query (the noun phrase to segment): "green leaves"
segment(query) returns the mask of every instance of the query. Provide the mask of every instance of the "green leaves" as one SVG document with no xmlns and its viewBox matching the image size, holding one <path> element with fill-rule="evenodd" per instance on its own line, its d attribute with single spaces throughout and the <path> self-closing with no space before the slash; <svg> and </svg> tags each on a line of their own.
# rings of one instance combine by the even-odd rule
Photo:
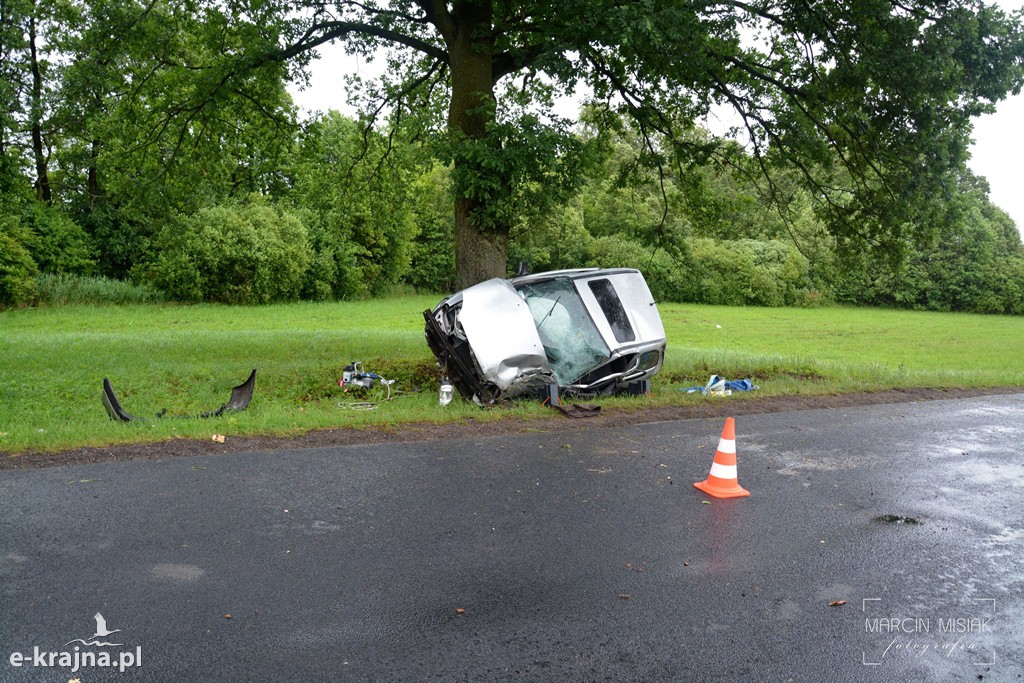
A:
<svg viewBox="0 0 1024 683">
<path fill-rule="evenodd" d="M 295 215 L 272 207 L 263 201 L 255 199 L 243 203 L 204 208 L 192 216 L 181 217 L 174 221 L 157 236 L 155 261 L 140 273 L 177 300 L 249 304 L 296 300 L 310 260 L 310 250 L 305 226 Z"/>
<path fill-rule="evenodd" d="M 507 235 L 517 223 L 533 221 L 548 214 L 567 199 L 579 188 L 585 171 L 596 162 L 598 147 L 596 141 L 581 138 L 563 121 L 542 122 L 537 115 L 519 110 L 488 124 L 485 137 L 474 139 L 458 132 L 451 133 L 441 149 L 444 158 L 454 163 L 454 190 L 457 196 L 472 200 L 475 209 L 471 217 L 480 228 Z"/>
<path fill-rule="evenodd" d="M 34 277 L 37 272 L 37 267 L 26 245 L 31 238 L 31 233 L 20 225 L 16 217 L 0 215 L 0 306 L 17 305 L 28 301 L 35 291 Z"/>
<path fill-rule="evenodd" d="M 388 139 L 365 124 L 331 112 L 309 125 L 293 158 L 292 186 L 287 200 L 310 214 L 310 240 L 316 253 L 317 270 L 306 283 L 307 292 L 316 297 L 353 298 L 370 293 L 378 293 L 400 281 L 410 270 L 414 239 L 420 230 L 412 201 L 412 187 L 418 162 L 416 148 L 406 142 L 400 134 Z"/>
<path fill-rule="evenodd" d="M 354 296 L 380 291 L 407 276 L 420 282 L 448 283 L 452 232 L 460 235 L 459 281 L 502 274 L 509 235 L 551 234 L 553 217 L 564 215 L 600 239 L 621 236 L 685 259 L 688 234 L 728 240 L 797 237 L 813 272 L 820 253 L 836 248 L 845 259 L 868 251 L 894 262 L 949 224 L 969 141 L 971 119 L 1024 83 L 1023 18 L 973 0 L 692 2 L 688 0 L 484 2 L 211 0 L 9 0 L 0 13 L 0 188 L 20 197 L 37 177 L 97 245 L 101 272 L 122 277 L 144 257 L 175 215 L 190 216 L 255 193 L 295 204 L 309 226 L 313 267 L 303 286 L 307 296 Z M 300 137 L 285 83 L 299 79 L 317 47 L 338 40 L 350 51 L 387 60 L 386 74 L 355 89 L 369 122 L 363 130 L 326 118 Z M 419 169 L 433 166 L 422 150 L 434 150 L 451 169 L 451 221 L 420 190 L 414 207 L 410 188 Z M 591 178 L 579 206 L 567 206 L 608 148 L 603 130 L 626 130 L 613 116 L 629 119 L 636 156 L 607 168 L 616 178 Z M 558 95 L 587 91 L 593 101 L 586 130 L 552 114 Z M 703 134 L 699 129 L 724 110 L 733 111 L 734 130 Z M 88 244 L 68 266 L 36 249 L 48 269 L 86 268 Z M 429 278 L 409 276 L 413 255 L 431 263 Z M 26 36 L 33 27 L 41 50 L 33 61 Z M 412 140 L 435 146 L 405 150 L 401 159 L 395 149 Z M 522 249 L 542 256 L 544 245 L 534 239 Z M 632 254 L 612 242 L 605 253 Z M 64 240 L 75 231 L 54 224 Z"/>
</svg>

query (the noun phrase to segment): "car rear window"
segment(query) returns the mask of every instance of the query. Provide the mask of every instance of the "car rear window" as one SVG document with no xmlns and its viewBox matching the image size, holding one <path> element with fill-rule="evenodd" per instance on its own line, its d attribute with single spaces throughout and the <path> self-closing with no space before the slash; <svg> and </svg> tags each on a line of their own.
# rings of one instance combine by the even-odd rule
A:
<svg viewBox="0 0 1024 683">
<path fill-rule="evenodd" d="M 611 282 L 607 279 L 589 280 L 588 285 L 610 325 L 616 340 L 621 343 L 635 341 L 636 337 L 625 310 Z"/>
</svg>

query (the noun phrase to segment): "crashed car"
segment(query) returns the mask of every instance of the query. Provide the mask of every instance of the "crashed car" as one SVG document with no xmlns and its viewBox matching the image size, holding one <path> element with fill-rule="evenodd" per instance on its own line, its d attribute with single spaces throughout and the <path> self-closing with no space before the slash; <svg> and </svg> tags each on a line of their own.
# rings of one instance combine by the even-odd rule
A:
<svg viewBox="0 0 1024 683">
<path fill-rule="evenodd" d="M 618 393 L 647 393 L 650 379 L 662 366 L 666 342 L 663 324 L 648 285 L 639 270 L 593 268 L 547 272 L 508 279 L 492 279 L 467 288 L 441 301 L 433 310 L 424 311 L 426 339 L 437 360 L 463 397 L 484 404 L 524 395 L 544 396 L 556 403 L 559 395 L 590 396 Z"/>
</svg>

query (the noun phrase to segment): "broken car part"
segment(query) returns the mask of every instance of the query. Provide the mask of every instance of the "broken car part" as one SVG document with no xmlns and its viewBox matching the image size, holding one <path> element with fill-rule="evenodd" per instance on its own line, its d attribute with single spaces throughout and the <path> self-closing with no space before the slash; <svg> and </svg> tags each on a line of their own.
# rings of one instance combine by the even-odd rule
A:
<svg viewBox="0 0 1024 683">
<path fill-rule="evenodd" d="M 424 313 L 426 339 L 437 360 L 462 396 L 483 404 L 527 394 L 552 397 L 559 391 L 579 396 L 647 392 L 649 378 L 661 370 L 666 342 L 664 330 L 655 302 L 640 271 L 633 269 L 580 269 L 535 274 L 510 279 L 491 279 L 456 293 Z"/>
<path fill-rule="evenodd" d="M 220 416 L 227 411 L 240 411 L 245 409 L 249 404 L 254 393 L 256 377 L 256 369 L 253 369 L 247 380 L 241 384 L 232 388 L 230 400 L 214 411 L 200 413 L 194 417 L 205 418 Z M 103 387 L 102 402 L 111 420 L 130 421 L 140 419 L 123 410 L 108 378 L 103 378 Z M 167 410 L 159 412 L 158 417 L 163 417 Z"/>
<path fill-rule="evenodd" d="M 342 377 L 338 380 L 338 384 L 346 394 L 351 390 L 364 394 L 373 389 L 377 383 L 386 388 L 386 397 L 379 401 L 360 401 L 339 403 L 339 407 L 356 410 L 371 410 L 376 409 L 380 402 L 391 400 L 392 396 L 391 386 L 397 381 L 387 379 L 377 373 L 365 372 L 361 361 L 355 361 L 344 367 Z"/>
<path fill-rule="evenodd" d="M 387 380 L 377 373 L 368 373 L 364 371 L 362 362 L 357 361 L 350 364 L 343 369 L 343 375 L 338 381 L 338 385 L 347 391 L 354 388 L 368 389 L 372 389 L 374 385 L 378 381 L 385 385 L 389 386 L 395 382 L 392 380 Z"/>
</svg>

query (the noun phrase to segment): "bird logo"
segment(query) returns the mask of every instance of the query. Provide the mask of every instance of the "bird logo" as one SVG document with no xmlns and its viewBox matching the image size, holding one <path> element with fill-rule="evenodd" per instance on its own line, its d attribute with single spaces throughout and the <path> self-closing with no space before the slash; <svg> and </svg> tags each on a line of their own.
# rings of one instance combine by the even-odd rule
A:
<svg viewBox="0 0 1024 683">
<path fill-rule="evenodd" d="M 106 621 L 102 614 L 98 612 L 94 616 L 96 623 L 96 630 L 91 641 L 79 638 L 65 643 L 65 646 L 76 642 L 81 643 L 86 646 L 119 646 L 123 643 L 104 642 L 99 640 L 99 638 L 104 638 L 118 632 L 122 629 L 108 629 Z"/>
<path fill-rule="evenodd" d="M 108 630 L 105 620 L 101 613 L 97 612 L 94 616 L 96 623 L 96 632 L 93 637 L 105 637 L 113 633 L 120 632 L 121 629 Z"/>
</svg>

